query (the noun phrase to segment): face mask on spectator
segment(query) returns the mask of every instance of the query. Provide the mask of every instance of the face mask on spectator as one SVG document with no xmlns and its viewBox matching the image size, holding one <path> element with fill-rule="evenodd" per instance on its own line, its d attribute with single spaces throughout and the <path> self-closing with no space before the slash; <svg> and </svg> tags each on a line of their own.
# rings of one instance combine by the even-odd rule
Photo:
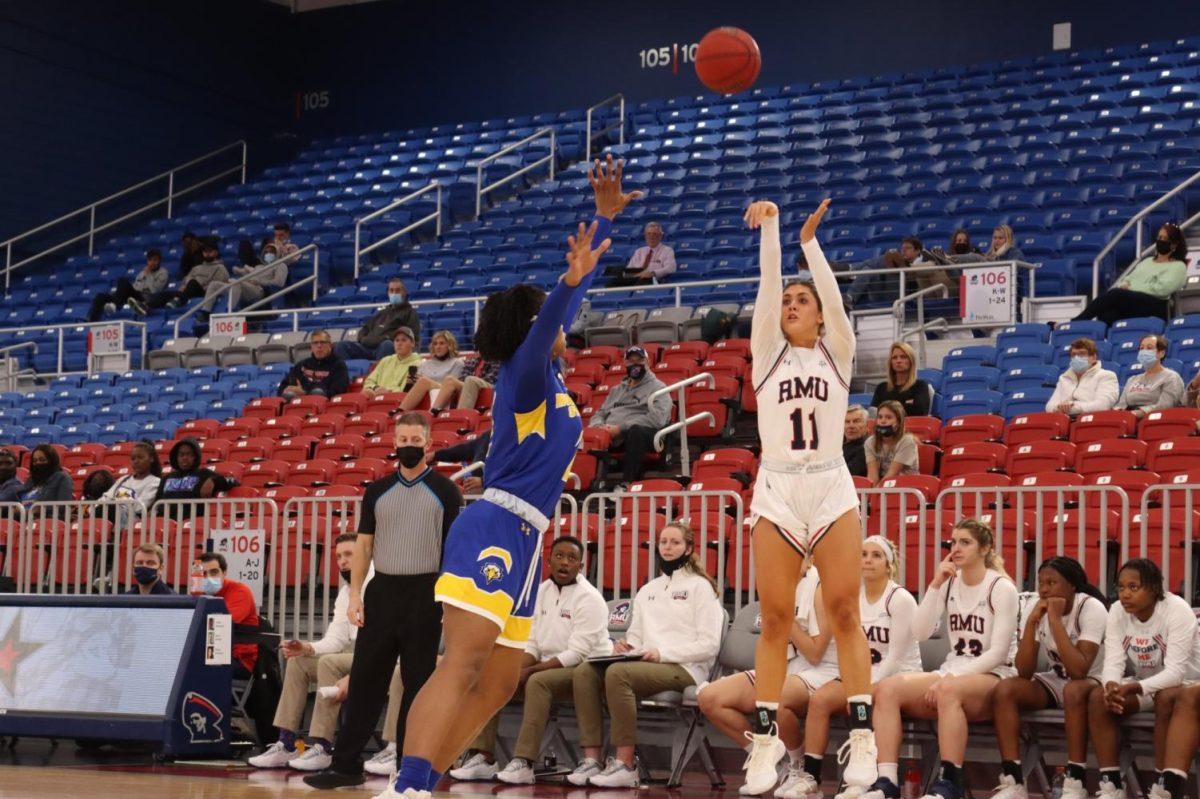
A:
<svg viewBox="0 0 1200 799">
<path fill-rule="evenodd" d="M 885 425 L 877 425 L 875 429 L 876 434 L 883 437 L 890 437 L 895 434 L 896 430 L 895 426 Z"/>
<path fill-rule="evenodd" d="M 634 381 L 640 381 L 645 376 L 646 368 L 644 364 L 628 364 L 626 367 L 627 376 Z"/>
<path fill-rule="evenodd" d="M 402 466 L 406 468 L 413 468 L 419 464 L 425 453 L 425 448 L 417 446 L 405 446 L 403 447 L 397 447 L 396 452 L 399 461 Z"/>
<path fill-rule="evenodd" d="M 217 261 L 218 257 L 216 253 L 205 253 L 203 256 L 203 260 L 207 263 L 213 263 Z"/>
<path fill-rule="evenodd" d="M 953 252 L 956 254 L 968 254 L 970 251 L 970 245 L 966 243 L 960 242 L 953 245 Z"/>
<path fill-rule="evenodd" d="M 1145 367 L 1149 367 L 1157 361 L 1157 354 L 1156 350 L 1147 350 L 1143 349 L 1138 351 L 1137 361 Z"/>
<path fill-rule="evenodd" d="M 660 555 L 660 564 L 662 571 L 665 575 L 669 576 L 685 564 L 689 560 L 686 554 L 672 560 L 663 559 Z"/>
<path fill-rule="evenodd" d="M 340 575 L 343 581 L 347 583 L 351 582 L 351 570 L 348 569 L 340 571 Z"/>
<path fill-rule="evenodd" d="M 152 585 L 158 578 L 158 570 L 152 567 L 146 566 L 134 566 L 134 572 L 135 580 L 142 585 Z"/>
<path fill-rule="evenodd" d="M 391 304 L 395 305 L 402 304 L 405 300 L 407 296 L 403 293 L 389 293 L 388 297 Z"/>
<path fill-rule="evenodd" d="M 1073 356 L 1070 361 L 1070 367 L 1074 372 L 1081 373 L 1087 370 L 1091 365 L 1088 358 L 1081 356 Z"/>
<path fill-rule="evenodd" d="M 31 464 L 29 468 L 31 477 L 36 482 L 42 482 L 49 478 L 52 474 L 52 466 L 48 463 L 41 463 Z"/>
<path fill-rule="evenodd" d="M 1172 245 L 1169 240 L 1159 239 L 1156 242 L 1156 250 L 1159 255 L 1165 255 L 1172 251 Z"/>
<path fill-rule="evenodd" d="M 223 585 L 223 579 L 219 577 L 207 577 L 204 579 L 203 590 L 206 595 L 215 595 L 220 591 Z"/>
<path fill-rule="evenodd" d="M 277 257 L 274 252 L 265 252 L 262 259 L 267 265 L 275 261 Z"/>
</svg>

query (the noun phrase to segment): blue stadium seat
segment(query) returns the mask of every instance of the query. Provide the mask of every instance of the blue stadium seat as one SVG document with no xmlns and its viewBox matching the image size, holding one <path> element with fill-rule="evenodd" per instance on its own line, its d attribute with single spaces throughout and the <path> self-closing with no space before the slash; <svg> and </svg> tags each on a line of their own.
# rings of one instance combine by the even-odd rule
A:
<svg viewBox="0 0 1200 799">
<path fill-rule="evenodd" d="M 1002 370 L 1007 370 L 1021 367 L 1045 365 L 1051 361 L 1054 351 L 1052 346 L 1047 344 L 1040 344 L 1027 343 L 1019 346 L 1011 346 L 1001 349 L 997 358 L 997 367 Z"/>
<path fill-rule="evenodd" d="M 1062 372 L 1058 367 L 1047 364 L 1010 368 L 1002 376 L 999 383 L 999 390 L 1004 394 L 1008 395 L 1016 391 L 1022 391 L 1027 389 L 1048 386 L 1053 388 Z"/>
<path fill-rule="evenodd" d="M 57 443 L 63 434 L 63 428 L 59 425 L 38 423 L 28 426 L 25 430 L 21 441 L 22 445 L 30 448 L 43 444 Z"/>
<path fill-rule="evenodd" d="M 942 419 L 950 419 L 969 414 L 995 414 L 1000 410 L 1004 397 L 998 391 L 969 391 L 951 394 L 947 393 L 941 395 L 944 399 L 942 414 Z"/>
<path fill-rule="evenodd" d="M 995 366 L 997 354 L 995 347 L 985 346 L 968 346 L 955 348 L 949 351 L 943 360 L 941 369 L 945 375 L 955 370 L 978 366 Z"/>
<path fill-rule="evenodd" d="M 923 380 L 937 392 L 941 391 L 944 373 L 943 370 L 934 368 L 922 368 L 918 370 L 918 378 Z"/>
<path fill-rule="evenodd" d="M 1106 336 L 1107 326 L 1104 322 L 1097 320 L 1080 320 L 1061 323 L 1057 325 L 1051 335 L 1050 344 L 1056 348 L 1066 345 L 1079 338 L 1088 338 L 1095 342 L 1103 341 Z"/>
<path fill-rule="evenodd" d="M 94 439 L 99 443 L 109 446 L 113 444 L 137 439 L 138 426 L 128 422 L 120 422 L 100 426 L 100 430 Z"/>
<path fill-rule="evenodd" d="M 1000 376 L 1000 370 L 993 367 L 978 366 L 943 370 L 944 377 L 941 390 L 948 394 L 956 394 L 979 390 L 993 390 L 998 387 Z"/>
<path fill-rule="evenodd" d="M 1051 330 L 1048 324 L 1037 323 L 1023 323 L 1005 328 L 998 334 L 996 345 L 998 350 L 1002 351 L 1009 347 L 1018 347 L 1027 344 L 1045 344 L 1049 342 Z"/>
<path fill-rule="evenodd" d="M 1001 407 L 1001 414 L 1006 420 L 1023 414 L 1044 412 L 1046 404 L 1054 392 L 1052 388 L 1042 386 L 1019 390 L 1006 396 Z"/>
</svg>

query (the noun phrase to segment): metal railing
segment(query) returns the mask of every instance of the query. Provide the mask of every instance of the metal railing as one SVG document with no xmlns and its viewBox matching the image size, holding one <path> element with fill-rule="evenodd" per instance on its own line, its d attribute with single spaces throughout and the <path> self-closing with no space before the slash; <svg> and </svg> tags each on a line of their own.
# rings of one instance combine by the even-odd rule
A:
<svg viewBox="0 0 1200 799">
<path fill-rule="evenodd" d="M 1139 259 L 1143 253 L 1143 223 L 1150 214 L 1200 180 L 1200 171 L 1198 171 L 1164 194 L 1158 199 L 1143 208 L 1125 223 L 1100 251 L 1093 261 L 1093 279 L 1091 297 L 1096 297 L 1101 293 L 1100 280 L 1100 265 L 1104 258 L 1115 249 L 1131 228 L 1135 228 L 1135 250 Z M 1200 218 L 1200 213 L 1188 220 L 1189 224 Z"/>
<path fill-rule="evenodd" d="M 213 151 L 131 186 L 15 236 L 0 243 L 5 252 L 4 280 L 6 295 L 10 289 L 12 272 L 43 257 L 85 240 L 88 244 L 88 256 L 94 255 L 95 235 L 146 212 L 165 205 L 167 219 L 172 218 L 175 200 L 223 178 L 236 174 L 240 176 L 240 183 L 245 184 L 247 165 L 247 146 L 243 139 Z M 35 254 L 14 262 L 14 244 L 86 214 L 88 218 L 87 231 L 70 237 Z M 109 221 L 97 224 L 97 210 L 103 206 L 166 179 L 166 195 Z M 235 149 L 240 149 L 241 159 L 239 164 L 185 188 L 177 190 L 175 185 L 177 173 L 196 166 Z"/>
<path fill-rule="evenodd" d="M 436 221 L 436 236 L 442 236 L 442 211 L 443 203 L 441 182 L 434 180 L 429 185 L 393 202 L 382 208 L 355 220 L 354 247 L 354 276 L 356 281 L 359 277 L 361 257 L 389 243 L 399 237 L 431 221 Z M 436 208 L 434 212 L 364 247 L 361 246 L 361 232 L 363 224 L 373 220 L 409 202 L 426 194 L 431 191 L 436 191 Z"/>
<path fill-rule="evenodd" d="M 476 165 L 476 192 L 475 215 L 477 219 L 482 213 L 483 196 L 528 172 L 538 168 L 545 164 L 549 163 L 549 179 L 553 180 L 555 176 L 556 144 L 556 134 L 553 128 L 547 127 L 478 161 Z M 550 142 L 549 154 L 484 187 L 483 182 L 483 170 L 485 165 L 548 135 Z"/>
<path fill-rule="evenodd" d="M 905 295 L 901 295 L 892 305 L 892 312 L 895 322 L 895 332 L 893 336 L 894 340 L 901 340 L 905 337 L 903 328 L 906 314 L 906 305 L 909 300 L 917 300 L 917 323 L 916 330 L 923 332 L 933 326 L 926 324 L 924 299 L 927 295 L 938 293 L 944 298 L 949 297 L 949 288 L 944 284 L 938 283 Z M 921 364 L 926 362 L 925 342 L 926 336 L 921 336 L 918 340 L 918 353 Z M 947 328 L 949 324 L 943 317 L 935 321 L 943 322 Z"/>
<path fill-rule="evenodd" d="M 291 317 L 293 332 L 299 331 L 299 320 L 300 316 L 317 314 L 326 315 L 332 312 L 338 312 L 360 310 L 373 313 L 386 306 L 386 303 L 355 303 L 355 304 L 321 306 L 301 308 L 263 310 L 242 310 L 232 315 L 250 318 L 265 317 Z M 411 300 L 410 304 L 415 307 L 437 307 L 468 304 L 472 306 L 474 314 L 474 327 L 478 326 L 480 312 L 487 296 L 467 296 L 450 299 L 433 299 Z M 213 314 L 212 319 L 223 318 L 229 314 Z"/>
<path fill-rule="evenodd" d="M 0 377 L 0 384 L 4 385 L 4 391 L 14 391 L 19 377 L 25 374 L 37 374 L 31 369 L 22 369 L 14 372 L 15 359 L 8 357 L 3 357 L 4 373 Z M 0 356 L 6 356 L 10 353 L 21 349 L 30 348 L 36 356 L 38 349 L 36 342 L 28 341 L 7 346 L 0 348 Z"/>
<path fill-rule="evenodd" d="M 711 373 L 702 372 L 655 391 L 646 400 L 647 407 L 653 407 L 653 402 L 659 397 L 678 390 L 678 414 L 679 420 L 657 431 L 653 439 L 654 448 L 658 453 L 663 451 L 666 437 L 675 432 L 680 431 L 681 459 L 681 473 L 685 476 L 690 476 L 690 458 L 687 429 L 690 424 L 706 420 L 711 424 L 716 423 L 712 412 L 706 411 L 688 417 L 686 411 L 686 387 L 707 381 L 707 388 L 715 388 L 715 379 Z"/>
<path fill-rule="evenodd" d="M 1173 591 L 1178 584 L 1181 594 L 1195 606 L 1200 599 L 1195 595 L 1200 583 L 1200 551 L 1196 548 L 1200 531 L 1200 485 L 1194 484 L 1151 485 L 1143 495 L 1140 511 L 1129 520 L 1129 532 L 1123 539 L 1121 554 L 1123 561 L 1135 555 L 1131 551 L 1136 544 L 1136 556 L 1149 558 L 1160 564 L 1166 589 Z"/>
<path fill-rule="evenodd" d="M 215 302 L 225 296 L 227 309 L 225 313 L 211 314 L 210 318 L 224 318 L 254 314 L 256 309 L 268 304 L 281 297 L 307 285 L 312 285 L 312 298 L 314 302 L 318 299 L 320 246 L 314 243 L 305 246 L 285 258 L 288 263 L 289 277 L 292 270 L 306 254 L 312 253 L 312 274 L 287 285 L 272 294 L 263 297 L 235 313 L 233 306 L 234 299 L 232 288 L 248 281 L 256 274 L 251 272 L 225 283 L 221 289 L 209 298 Z M 182 323 L 202 311 L 204 302 L 200 302 L 175 319 L 173 326 L 173 338 L 179 338 Z M 256 315 L 268 315 L 280 313 L 274 309 L 258 311 Z"/>
<path fill-rule="evenodd" d="M 38 331 L 51 331 L 57 333 L 56 370 L 54 374 L 69 374 L 64 369 L 65 336 L 69 333 L 75 333 L 116 323 L 120 323 L 123 346 L 128 349 L 124 341 L 128 329 L 140 330 L 141 356 L 144 362 L 148 341 L 148 325 L 144 322 L 126 319 L 107 322 L 82 322 L 52 325 L 43 325 L 0 328 L 0 338 L 7 334 L 26 334 Z M 22 342 L 5 348 L 1 353 L 9 349 L 16 349 L 35 344 L 35 342 Z M 38 352 L 35 345 L 34 352 Z"/>
<path fill-rule="evenodd" d="M 619 132 L 619 145 L 623 145 L 625 141 L 625 99 L 622 93 L 617 93 L 598 102 L 586 110 L 586 130 L 585 163 L 591 163 L 592 157 L 592 147 L 594 139 L 616 128 Z M 594 111 L 614 103 L 615 100 L 619 106 L 619 117 L 618 122 L 598 130 L 593 134 L 592 130 L 593 116 Z"/>
</svg>

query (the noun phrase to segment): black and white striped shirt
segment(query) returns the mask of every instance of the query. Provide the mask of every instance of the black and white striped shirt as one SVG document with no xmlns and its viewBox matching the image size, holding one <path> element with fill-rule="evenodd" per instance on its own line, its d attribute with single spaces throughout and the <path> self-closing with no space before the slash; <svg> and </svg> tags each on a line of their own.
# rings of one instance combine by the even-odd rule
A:
<svg viewBox="0 0 1200 799">
<path fill-rule="evenodd" d="M 360 534 L 374 536 L 373 560 L 377 573 L 389 575 L 412 575 L 436 573 L 440 571 L 443 546 L 447 534 L 462 505 L 461 492 L 451 481 L 431 468 L 427 469 L 412 481 L 405 480 L 398 471 L 369 485 L 364 495 L 358 528 Z"/>
</svg>

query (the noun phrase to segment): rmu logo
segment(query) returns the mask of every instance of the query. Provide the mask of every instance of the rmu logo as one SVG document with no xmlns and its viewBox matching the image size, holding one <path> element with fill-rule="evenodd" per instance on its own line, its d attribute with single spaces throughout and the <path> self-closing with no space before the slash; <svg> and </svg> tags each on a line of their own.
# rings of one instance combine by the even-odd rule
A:
<svg viewBox="0 0 1200 799">
<path fill-rule="evenodd" d="M 824 379 L 813 374 L 804 379 L 796 377 L 780 381 L 779 386 L 779 402 L 781 403 L 797 399 L 815 399 L 819 401 L 827 401 L 829 394 L 828 382 Z"/>
<path fill-rule="evenodd" d="M 981 635 L 985 633 L 985 621 L 982 617 L 974 615 L 969 615 L 949 614 L 949 624 L 951 632 L 970 632 Z"/>
</svg>

